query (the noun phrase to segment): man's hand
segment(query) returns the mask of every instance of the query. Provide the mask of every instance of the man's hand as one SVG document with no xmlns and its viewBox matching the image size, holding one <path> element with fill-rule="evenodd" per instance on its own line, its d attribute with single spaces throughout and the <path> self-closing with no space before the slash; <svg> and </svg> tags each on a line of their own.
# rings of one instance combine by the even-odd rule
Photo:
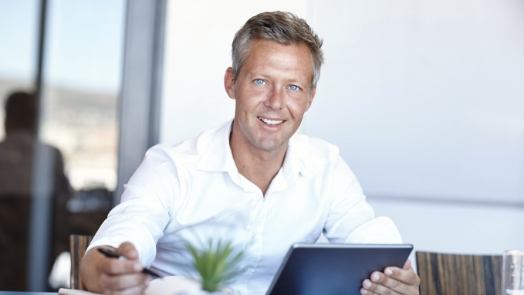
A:
<svg viewBox="0 0 524 295">
<path fill-rule="evenodd" d="M 80 269 L 80 280 L 84 288 L 90 291 L 108 294 L 141 294 L 146 287 L 148 282 L 147 276 L 141 272 L 142 267 L 138 260 L 138 254 L 133 244 L 124 241 L 118 248 L 118 253 L 124 257 L 120 259 L 116 258 L 110 258 L 106 257 L 94 248 L 89 250 L 84 256 L 81 262 Z"/>
<path fill-rule="evenodd" d="M 364 280 L 361 290 L 361 294 L 365 295 L 374 294 L 393 294 L 397 295 L 399 294 L 412 295 L 410 294 L 418 295 L 419 291 L 420 279 L 412 268 L 411 263 L 408 259 L 403 267 L 404 268 L 392 267 L 387 267 L 384 271 L 384 273 L 380 272 L 372 272 L 370 279 Z"/>
</svg>

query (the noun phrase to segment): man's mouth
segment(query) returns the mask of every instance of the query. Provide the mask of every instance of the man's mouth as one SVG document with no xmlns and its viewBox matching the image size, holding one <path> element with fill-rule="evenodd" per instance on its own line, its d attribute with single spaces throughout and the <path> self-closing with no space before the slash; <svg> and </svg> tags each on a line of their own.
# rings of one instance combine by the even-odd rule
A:
<svg viewBox="0 0 524 295">
<path fill-rule="evenodd" d="M 257 118 L 262 122 L 267 125 L 270 126 L 276 126 L 281 124 L 286 121 L 285 120 L 275 119 L 271 119 L 258 116 Z"/>
</svg>

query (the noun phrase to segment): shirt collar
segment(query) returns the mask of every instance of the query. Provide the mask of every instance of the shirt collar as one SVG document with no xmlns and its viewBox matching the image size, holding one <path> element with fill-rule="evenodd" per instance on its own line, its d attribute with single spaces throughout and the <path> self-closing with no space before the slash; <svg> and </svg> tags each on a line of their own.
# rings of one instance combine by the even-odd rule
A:
<svg viewBox="0 0 524 295">
<path fill-rule="evenodd" d="M 214 171 L 233 172 L 238 174 L 238 170 L 234 161 L 231 150 L 229 140 L 233 121 L 231 119 L 220 127 L 202 134 L 197 141 L 197 150 L 203 154 L 198 163 L 198 168 L 207 171 Z M 281 171 L 287 179 L 292 179 L 300 174 L 307 175 L 306 158 L 304 148 L 300 146 L 296 139 L 299 134 L 294 134 L 289 141 L 288 148 Z"/>
<path fill-rule="evenodd" d="M 301 175 L 308 176 L 308 171 L 306 163 L 307 157 L 305 149 L 297 141 L 297 137 L 299 136 L 298 131 L 289 139 L 288 149 L 284 160 L 283 167 L 284 173 L 289 177 L 294 176 Z"/>
<path fill-rule="evenodd" d="M 232 124 L 232 120 L 229 120 L 220 127 L 204 133 L 197 139 L 197 149 L 202 155 L 198 163 L 198 168 L 207 171 L 227 171 L 232 172 L 237 170 L 235 163 L 233 159 L 231 149 L 229 144 L 229 140 Z"/>
</svg>

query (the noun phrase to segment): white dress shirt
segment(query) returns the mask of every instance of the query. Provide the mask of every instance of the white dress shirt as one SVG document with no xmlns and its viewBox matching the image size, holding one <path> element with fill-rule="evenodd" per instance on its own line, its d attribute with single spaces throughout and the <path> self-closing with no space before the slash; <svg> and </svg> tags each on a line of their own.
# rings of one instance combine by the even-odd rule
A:
<svg viewBox="0 0 524 295">
<path fill-rule="evenodd" d="M 98 245 L 117 245 L 128 240 L 136 246 L 142 263 L 170 275 L 192 275 L 188 253 L 185 248 L 186 242 L 206 243 L 209 238 L 228 240 L 246 253 L 240 266 L 243 271 L 232 283 L 232 288 L 243 294 L 263 294 L 267 289 L 284 256 L 291 245 L 298 242 L 315 243 L 322 233 L 332 243 L 401 243 L 399 231 L 390 219 L 383 217 L 375 218 L 373 210 L 366 201 L 358 181 L 339 154 L 337 147 L 321 140 L 298 134 L 291 137 L 283 166 L 272 181 L 265 195 L 257 186 L 239 173 L 232 156 L 229 141 L 231 121 L 223 126 L 203 133 L 195 139 L 185 141 L 175 146 L 157 145 L 147 152 L 145 158 L 126 186 L 120 204 L 113 209 L 95 236 L 90 247 Z"/>
</svg>

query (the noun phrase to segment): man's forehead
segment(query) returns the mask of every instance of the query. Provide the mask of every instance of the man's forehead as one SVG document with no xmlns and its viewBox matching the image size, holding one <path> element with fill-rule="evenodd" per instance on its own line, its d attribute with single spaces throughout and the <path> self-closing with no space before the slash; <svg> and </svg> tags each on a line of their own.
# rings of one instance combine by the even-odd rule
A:
<svg viewBox="0 0 524 295">
<path fill-rule="evenodd" d="M 246 58 L 247 60 L 255 52 L 258 54 L 265 54 L 270 55 L 274 53 L 276 54 L 280 53 L 284 50 L 291 48 L 296 49 L 294 56 L 298 56 L 297 57 L 303 53 L 307 52 L 307 54 L 303 56 L 306 57 L 313 63 L 313 56 L 310 50 L 304 42 L 297 42 L 281 43 L 273 40 L 265 39 L 256 39 L 251 43 L 247 51 Z"/>
<path fill-rule="evenodd" d="M 244 66 L 249 65 L 251 72 L 265 70 L 265 66 L 272 60 L 273 62 L 281 58 L 289 64 L 290 59 L 286 60 L 286 58 L 292 57 L 294 59 L 292 68 L 298 72 L 303 73 L 307 70 L 309 79 L 313 76 L 314 66 L 313 57 L 307 45 L 302 42 L 297 42 L 285 44 L 272 40 L 258 39 L 252 43 L 245 60 Z M 277 61 L 274 66 L 281 67 L 285 67 L 286 65 L 283 61 L 280 65 Z M 260 58 L 263 59 L 268 58 L 262 63 L 260 63 Z M 291 48 L 292 46 L 294 50 L 285 50 Z M 254 62 L 255 58 L 259 63 Z M 291 53 L 288 55 L 284 54 L 286 53 Z"/>
</svg>

